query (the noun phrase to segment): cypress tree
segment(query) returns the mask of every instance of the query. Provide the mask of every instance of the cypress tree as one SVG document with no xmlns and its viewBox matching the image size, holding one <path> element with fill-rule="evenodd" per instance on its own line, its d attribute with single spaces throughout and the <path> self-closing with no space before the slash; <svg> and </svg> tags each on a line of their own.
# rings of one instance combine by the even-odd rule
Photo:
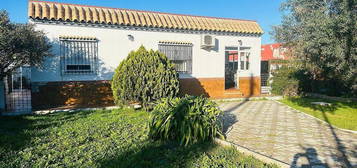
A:
<svg viewBox="0 0 357 168">
<path fill-rule="evenodd" d="M 154 102 L 164 97 L 168 97 L 171 98 L 177 96 L 179 89 L 179 84 L 178 73 L 175 71 L 173 63 L 163 54 L 157 51 L 152 50 L 148 51 L 142 46 L 136 51 L 130 52 L 127 58 L 122 61 L 115 71 L 112 81 L 113 96 L 117 105 L 126 105 L 132 103 L 141 103 L 145 109 L 150 109 Z"/>
</svg>

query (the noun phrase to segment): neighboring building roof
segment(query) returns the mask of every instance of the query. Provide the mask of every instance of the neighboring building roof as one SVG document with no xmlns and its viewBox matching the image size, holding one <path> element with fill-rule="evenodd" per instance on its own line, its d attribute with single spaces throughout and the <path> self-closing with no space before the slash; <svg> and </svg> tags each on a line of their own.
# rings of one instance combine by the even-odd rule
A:
<svg viewBox="0 0 357 168">
<path fill-rule="evenodd" d="M 223 18 L 207 17 L 187 15 L 182 15 L 165 13 L 144 11 L 126 9 L 101 7 L 82 5 L 69 4 L 43 1 L 29 1 L 28 14 L 29 18 L 45 20 L 64 21 L 89 23 L 112 24 L 130 26 L 164 28 L 176 29 L 208 31 L 230 32 L 254 34 L 262 34 L 263 31 L 257 22 L 253 21 Z"/>
<path fill-rule="evenodd" d="M 285 57 L 285 53 L 286 49 L 282 47 L 282 44 L 280 43 L 273 43 L 275 44 L 270 44 L 262 45 L 261 48 L 261 61 L 265 61 L 279 59 L 288 59 Z"/>
</svg>

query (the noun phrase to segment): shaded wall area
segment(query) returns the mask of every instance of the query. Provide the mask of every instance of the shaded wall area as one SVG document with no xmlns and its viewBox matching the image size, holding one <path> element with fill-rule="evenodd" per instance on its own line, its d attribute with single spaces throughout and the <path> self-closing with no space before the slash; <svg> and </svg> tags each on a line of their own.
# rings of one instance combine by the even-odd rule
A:
<svg viewBox="0 0 357 168">
<path fill-rule="evenodd" d="M 93 107 L 110 106 L 114 105 L 114 102 L 112 94 L 111 86 L 109 81 L 76 81 L 72 82 L 59 82 L 37 83 L 32 83 L 32 105 L 34 109 L 44 109 L 62 107 Z"/>
</svg>

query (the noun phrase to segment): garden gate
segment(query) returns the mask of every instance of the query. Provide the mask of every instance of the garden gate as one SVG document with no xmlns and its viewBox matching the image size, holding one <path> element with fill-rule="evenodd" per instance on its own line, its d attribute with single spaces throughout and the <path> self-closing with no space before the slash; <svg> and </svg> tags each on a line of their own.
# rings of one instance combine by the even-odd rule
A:
<svg viewBox="0 0 357 168">
<path fill-rule="evenodd" d="M 32 112 L 31 99 L 31 80 L 30 82 L 31 75 L 31 71 L 30 67 L 21 67 L 16 70 L 10 75 L 5 78 L 5 114 L 9 115 L 24 114 L 28 114 Z"/>
</svg>

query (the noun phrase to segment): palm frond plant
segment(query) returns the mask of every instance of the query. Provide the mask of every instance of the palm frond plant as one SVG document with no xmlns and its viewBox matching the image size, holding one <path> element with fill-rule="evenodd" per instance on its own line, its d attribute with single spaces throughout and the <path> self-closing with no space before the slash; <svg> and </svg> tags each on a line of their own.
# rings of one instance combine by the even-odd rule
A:
<svg viewBox="0 0 357 168">
<path fill-rule="evenodd" d="M 152 112 L 149 127 L 150 128 L 149 135 L 152 139 L 161 140 L 165 141 L 170 140 L 176 141 L 185 146 L 195 143 L 214 139 L 216 137 L 223 137 L 222 130 L 222 125 L 218 117 L 222 112 L 218 107 L 216 103 L 204 97 L 186 96 L 182 98 L 162 98 L 156 106 Z"/>
</svg>

